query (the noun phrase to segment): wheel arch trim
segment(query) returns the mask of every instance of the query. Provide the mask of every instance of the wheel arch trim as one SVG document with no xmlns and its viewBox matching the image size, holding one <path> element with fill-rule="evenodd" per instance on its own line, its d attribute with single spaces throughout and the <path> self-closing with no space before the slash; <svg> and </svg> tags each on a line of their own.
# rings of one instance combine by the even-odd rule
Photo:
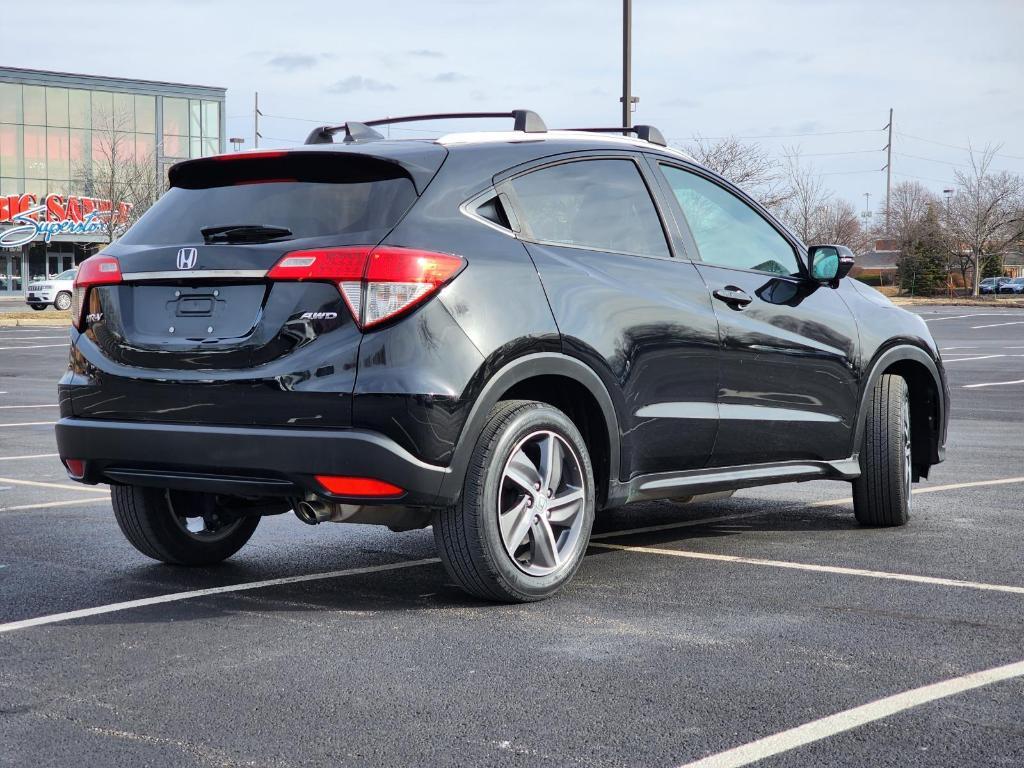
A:
<svg viewBox="0 0 1024 768">
<path fill-rule="evenodd" d="M 864 379 L 865 383 L 861 390 L 852 450 L 853 455 L 859 454 L 862 443 L 871 393 L 880 377 L 893 365 L 902 362 L 911 362 L 922 366 L 930 376 L 936 392 L 937 420 L 931 436 L 931 450 L 930 463 L 937 463 L 942 460 L 944 451 L 944 437 L 947 414 L 947 397 L 944 379 L 934 358 L 926 350 L 906 342 L 886 349 L 875 356 Z"/>
<path fill-rule="evenodd" d="M 452 503 L 461 492 L 466 470 L 477 440 L 483 429 L 488 415 L 504 394 L 519 383 L 538 376 L 560 376 L 571 379 L 586 388 L 598 404 L 608 433 L 609 457 L 609 478 L 618 478 L 620 454 L 618 418 L 612 399 L 599 375 L 582 361 L 556 352 L 542 352 L 525 355 L 509 362 L 488 378 L 475 401 L 460 435 L 448 472 L 442 480 L 438 494 L 439 504 Z"/>
</svg>

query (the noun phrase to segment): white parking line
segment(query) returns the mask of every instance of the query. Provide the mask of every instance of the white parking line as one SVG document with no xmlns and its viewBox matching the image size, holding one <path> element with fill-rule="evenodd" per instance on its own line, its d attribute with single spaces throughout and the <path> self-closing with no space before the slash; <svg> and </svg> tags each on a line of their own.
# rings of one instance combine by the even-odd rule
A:
<svg viewBox="0 0 1024 768">
<path fill-rule="evenodd" d="M 192 598 L 258 589 L 268 587 L 404 569 L 425 565 L 441 563 L 437 557 L 411 561 L 280 578 L 162 595 L 44 616 L 12 622 L 0 625 L 0 634 L 22 629 L 143 607 L 181 601 Z"/>
<path fill-rule="evenodd" d="M 11 427 L 40 426 L 47 425 L 53 425 L 57 422 L 51 421 L 41 421 L 37 422 L 6 423 L 0 423 L 0 428 Z"/>
<path fill-rule="evenodd" d="M 1017 477 L 1003 478 L 930 486 L 920 486 L 911 490 L 914 495 L 960 489 L 1002 485 L 1009 484 L 1024 483 L 1024 476 Z M 812 508 L 834 506 L 853 502 L 852 496 L 843 498 L 823 500 L 807 503 L 799 506 Z"/>
<path fill-rule="evenodd" d="M 1024 384 L 1024 379 L 1019 379 L 1019 380 L 985 383 L 980 383 L 965 385 L 961 388 L 983 388 L 997 386 L 1004 386 L 1009 385 Z"/>
<path fill-rule="evenodd" d="M 408 562 L 336 571 L 237 584 L 207 589 L 176 593 L 38 617 L 0 625 L 0 633 L 152 605 L 186 600 L 196 597 L 257 589 L 262 587 L 321 580 L 351 575 L 396 570 L 441 562 L 436 557 Z M 749 512 L 598 534 L 593 539 L 604 538 L 703 525 L 770 514 L 776 510 Z M 992 585 L 899 574 L 883 574 L 888 578 L 949 586 L 969 586 L 996 591 L 1024 592 L 1024 588 L 1001 585 Z M 930 487 L 929 492 L 976 486 L 1024 482 L 1024 477 L 1019 477 Z M 850 502 L 850 497 L 814 502 L 806 506 L 818 507 Z M 823 570 L 830 567 L 792 563 L 784 566 L 799 570 Z M 744 562 L 749 559 L 708 555 L 702 559 Z M 860 571 L 853 569 L 831 569 L 837 572 L 852 572 L 856 575 L 874 575 L 882 572 Z M 591 546 L 610 549 L 639 549 L 593 542 Z M 781 561 L 764 560 L 755 564 L 776 565 Z M 680 556 L 696 554 L 665 550 L 669 554 Z M 31 481 L 16 481 L 29 485 Z M 8 482 L 3 477 L 0 482 Z"/>
<path fill-rule="evenodd" d="M 591 541 L 621 536 L 664 531 L 682 528 L 706 525 L 715 523 L 767 515 L 776 510 L 760 510 L 750 512 L 733 514 L 687 521 L 645 527 L 625 530 L 602 532 L 591 536 Z"/>
<path fill-rule="evenodd" d="M 1024 587 L 1020 586 L 985 583 L 917 575 L 797 562 L 766 559 L 651 547 L 598 543 L 591 543 L 593 547 L 644 554 L 652 554 L 700 560 L 704 560 L 796 570 L 873 578 L 979 590 L 1011 593 L 1024 595 Z"/>
<path fill-rule="evenodd" d="M 39 340 L 57 340 L 66 339 L 66 335 L 58 336 L 22 336 L 22 337 L 3 334 L 0 337 L 3 341 L 16 341 Z"/>
<path fill-rule="evenodd" d="M 81 484 L 73 486 L 69 484 L 24 480 L 7 478 L 0 478 L 0 482 L 26 486 L 74 490 L 107 494 L 110 490 L 106 487 L 94 487 Z"/>
<path fill-rule="evenodd" d="M 847 710 L 805 724 L 687 764 L 680 768 L 739 768 L 764 759 L 853 729 L 921 705 L 1002 681 L 1024 676 L 1024 661 L 967 674 L 890 696 Z"/>
<path fill-rule="evenodd" d="M 982 329 L 998 327 L 1013 325 L 1017 325 L 1024 324 L 1024 321 L 1013 321 L 1011 322 L 1006 322 L 993 324 L 989 324 L 976 326 L 972 326 L 971 329 Z"/>
<path fill-rule="evenodd" d="M 6 456 L 0 456 L 0 461 L 4 461 L 25 460 L 47 458 L 59 457 L 59 454 L 55 453 L 49 453 L 47 454 L 26 455 Z"/>
<path fill-rule="evenodd" d="M 8 405 L 0 406 L 0 410 L 9 409 L 45 408 L 52 408 L 59 407 L 59 404 L 33 404 L 31 405 Z"/>
<path fill-rule="evenodd" d="M 30 510 L 45 509 L 53 507 L 78 506 L 88 506 L 109 505 L 109 500 L 93 498 L 40 503 L 7 507 L 0 507 L 0 515 L 9 512 Z"/>
<path fill-rule="evenodd" d="M 68 346 L 70 342 L 65 342 L 61 344 L 33 345 L 28 345 L 9 347 L 0 347 L 0 351 L 9 350 L 25 350 L 45 348 Z"/>
<path fill-rule="evenodd" d="M 926 319 L 925 322 L 934 322 L 946 320 L 971 318 L 972 317 L 983 317 L 990 316 L 1009 317 L 1020 316 L 1018 315 L 1008 314 L 1004 312 L 992 312 L 988 313 L 977 313 L 965 314 Z"/>
<path fill-rule="evenodd" d="M 946 364 L 960 362 L 979 360 L 998 358 L 1006 357 L 1006 354 L 993 354 L 991 355 L 986 355 L 954 359 L 944 359 L 942 363 Z"/>
</svg>

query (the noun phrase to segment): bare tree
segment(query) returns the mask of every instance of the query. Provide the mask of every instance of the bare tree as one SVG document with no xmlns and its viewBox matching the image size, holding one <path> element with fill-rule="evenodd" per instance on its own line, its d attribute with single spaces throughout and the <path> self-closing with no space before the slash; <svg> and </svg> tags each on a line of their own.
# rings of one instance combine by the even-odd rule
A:
<svg viewBox="0 0 1024 768">
<path fill-rule="evenodd" d="M 890 205 L 890 236 L 898 242 L 902 249 L 920 236 L 930 211 L 939 209 L 940 205 L 938 197 L 918 181 L 902 181 L 892 186 Z"/>
<path fill-rule="evenodd" d="M 107 242 L 111 242 L 135 222 L 155 201 L 159 194 L 156 168 L 155 151 L 140 153 L 131 132 L 132 115 L 123 113 L 112 113 L 95 119 L 92 134 L 91 157 L 86 157 L 73 171 L 77 187 L 85 193 L 102 201 L 104 215 L 100 217 L 102 232 Z"/>
<path fill-rule="evenodd" d="M 790 192 L 786 183 L 785 167 L 760 145 L 755 143 L 745 143 L 733 137 L 713 141 L 697 135 L 683 149 L 703 165 L 725 177 L 743 189 L 768 209 L 775 211 L 790 198 Z"/>
<path fill-rule="evenodd" d="M 1004 171 L 994 172 L 989 169 L 1000 146 L 987 146 L 980 153 L 970 152 L 970 170 L 956 172 L 956 192 L 949 202 L 947 210 L 947 229 L 951 240 L 953 253 L 962 253 L 968 256 L 973 273 L 973 295 L 978 296 L 983 262 L 990 257 L 999 258 L 1005 249 L 1022 238 L 1021 211 L 1024 206 L 1024 178 Z"/>
<path fill-rule="evenodd" d="M 787 150 L 786 177 L 785 184 L 789 196 L 777 212 L 781 219 L 807 244 L 821 244 L 825 243 L 846 245 L 855 251 L 863 251 L 870 243 L 870 236 L 864 229 L 854 206 L 848 201 L 835 198 L 833 194 L 825 185 L 820 174 L 811 166 L 802 164 L 798 149 Z"/>
<path fill-rule="evenodd" d="M 825 206 L 820 213 L 815 234 L 814 241 L 822 243 L 839 244 L 848 246 L 855 252 L 861 252 L 867 249 L 871 242 L 871 236 L 863 227 L 859 216 L 853 204 L 844 199 L 832 199 Z"/>
<path fill-rule="evenodd" d="M 803 165 L 800 160 L 799 149 L 787 151 L 786 174 L 786 185 L 789 191 L 788 199 L 778 210 L 778 214 L 804 242 L 810 244 L 818 241 L 817 236 L 821 221 L 831 199 L 831 192 L 827 190 L 821 177 L 813 167 Z"/>
</svg>

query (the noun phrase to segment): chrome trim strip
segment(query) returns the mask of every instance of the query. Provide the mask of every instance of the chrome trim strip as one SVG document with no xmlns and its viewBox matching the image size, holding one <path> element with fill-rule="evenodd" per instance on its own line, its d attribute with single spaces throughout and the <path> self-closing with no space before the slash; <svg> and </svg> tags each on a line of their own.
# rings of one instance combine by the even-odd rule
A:
<svg viewBox="0 0 1024 768">
<path fill-rule="evenodd" d="M 734 420 L 839 423 L 841 419 L 831 414 L 812 411 L 766 406 L 700 402 L 663 402 L 642 407 L 634 414 L 640 418 L 714 419 Z"/>
<path fill-rule="evenodd" d="M 233 278 L 254 279 L 266 278 L 267 270 L 248 270 L 214 269 L 212 270 L 177 270 L 142 272 L 122 272 L 122 281 L 129 282 L 166 280 L 225 279 Z"/>
</svg>

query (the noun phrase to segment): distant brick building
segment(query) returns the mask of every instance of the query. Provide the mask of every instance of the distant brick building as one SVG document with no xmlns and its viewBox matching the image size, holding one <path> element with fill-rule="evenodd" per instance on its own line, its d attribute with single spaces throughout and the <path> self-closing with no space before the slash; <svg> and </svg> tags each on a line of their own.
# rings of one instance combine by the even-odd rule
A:
<svg viewBox="0 0 1024 768">
<path fill-rule="evenodd" d="M 852 276 L 870 282 L 876 282 L 883 285 L 890 285 L 894 283 L 900 251 L 895 240 L 887 239 L 877 239 L 872 249 L 857 255 L 855 265 L 851 272 Z"/>
</svg>

